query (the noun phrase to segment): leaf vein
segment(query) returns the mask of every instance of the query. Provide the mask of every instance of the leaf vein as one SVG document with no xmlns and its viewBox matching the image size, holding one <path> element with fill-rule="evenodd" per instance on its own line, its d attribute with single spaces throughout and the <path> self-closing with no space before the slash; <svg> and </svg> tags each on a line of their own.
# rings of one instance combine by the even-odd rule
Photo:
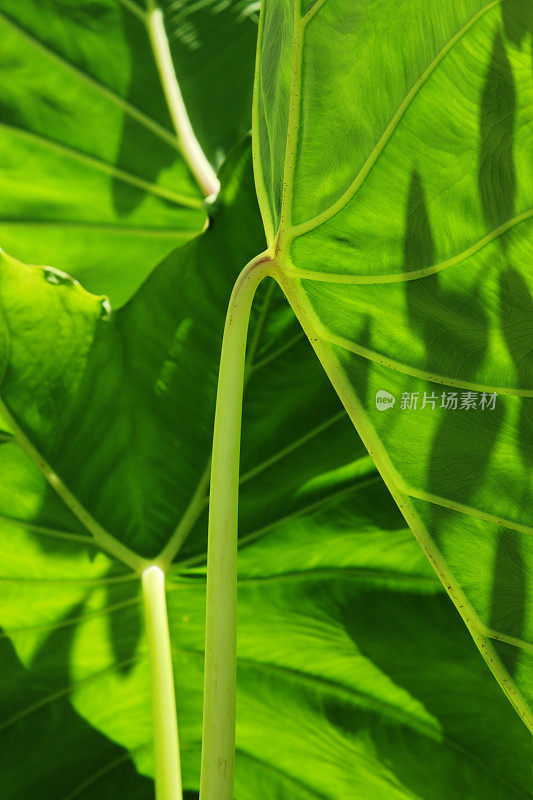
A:
<svg viewBox="0 0 533 800">
<path fill-rule="evenodd" d="M 40 40 L 21 25 L 4 12 L 0 12 L 0 21 L 9 27 L 30 44 L 51 59 L 93 88 L 108 100 L 141 125 L 179 152 L 179 145 L 175 136 L 167 129 L 105 85 L 69 61 L 44 42 Z"/>
<path fill-rule="evenodd" d="M 528 534 L 533 534 L 533 528 L 529 526 L 486 512 L 480 509 L 445 498 L 408 486 L 402 482 L 402 492 L 406 495 L 415 499 L 419 499 L 463 514 L 469 516 L 473 516 L 493 524 L 521 533 Z"/>
<path fill-rule="evenodd" d="M 35 131 L 25 130 L 19 127 L 0 121 L 0 129 L 23 139 L 27 139 L 34 143 L 38 142 L 45 147 L 79 162 L 96 171 L 109 175 L 115 179 L 141 190 L 183 206 L 199 210 L 203 208 L 202 201 L 196 197 L 186 195 L 148 181 L 140 176 L 118 167 L 101 159 Z"/>
<path fill-rule="evenodd" d="M 494 230 L 460 253 L 432 266 L 406 272 L 371 275 L 337 274 L 304 269 L 291 265 L 286 274 L 302 279 L 326 283 L 366 285 L 389 284 L 410 281 L 423 278 L 437 273 L 463 262 L 479 252 L 491 243 L 521 223 L 533 219 L 533 209 L 530 209 L 514 217 Z"/>
<path fill-rule="evenodd" d="M 388 143 L 410 105 L 420 90 L 427 82 L 435 70 L 453 48 L 474 25 L 488 12 L 506 0 L 492 0 L 463 25 L 461 29 L 446 43 L 409 91 L 395 113 L 358 174 L 350 185 L 337 200 L 327 209 L 309 220 L 291 227 L 288 236 L 291 241 L 325 223 L 345 207 L 359 189 L 369 174 Z"/>
<path fill-rule="evenodd" d="M 393 370 L 422 380 L 463 389 L 509 396 L 524 397 L 533 397 L 533 390 L 528 390 L 509 387 L 495 386 L 453 378 L 436 374 L 405 364 L 373 350 L 353 342 L 343 337 L 331 333 L 324 328 L 320 338 L 325 342 L 340 348 L 354 353 L 374 362 Z"/>
<path fill-rule="evenodd" d="M 65 629 L 86 621 L 99 618 L 139 603 L 141 597 L 133 597 L 115 604 L 107 606 L 91 612 L 72 618 L 48 624 L 40 624 L 29 626 L 9 629 L 4 627 L 0 633 L 0 638 L 10 638 L 16 635 L 29 633 L 39 631 L 55 631 L 61 629 Z"/>
<path fill-rule="evenodd" d="M 70 695 L 80 687 L 99 680 L 115 670 L 132 664 L 140 661 L 144 654 L 134 656 L 123 661 L 115 663 L 104 669 L 97 672 L 58 691 L 51 693 L 44 698 L 26 707 L 19 712 L 0 724 L 0 733 L 4 733 L 8 729 L 14 725 L 32 714 L 37 712 L 59 700 Z"/>
</svg>

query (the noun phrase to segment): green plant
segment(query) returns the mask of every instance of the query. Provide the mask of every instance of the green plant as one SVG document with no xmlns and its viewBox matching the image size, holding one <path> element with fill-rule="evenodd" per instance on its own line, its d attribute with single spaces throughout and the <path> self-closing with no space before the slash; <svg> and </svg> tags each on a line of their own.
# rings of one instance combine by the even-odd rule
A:
<svg viewBox="0 0 533 800">
<path fill-rule="evenodd" d="M 255 37 L 254 16 L 246 3 L 144 9 L 131 0 L 38 9 L 1 0 L 8 69 L 26 71 L 30 59 L 48 58 L 45 81 L 34 94 L 13 90 L 2 125 L 11 151 L 25 154 L 7 172 L 6 206 L 15 219 L 5 233 L 14 253 L 51 251 L 60 265 L 124 305 L 117 310 L 57 269 L 28 267 L 2 254 L 1 297 L 3 583 L 0 622 L 5 629 L 4 752 L 28 751 L 29 759 L 6 775 L 6 797 L 92 797 L 151 797 L 153 787 L 139 775 L 155 775 L 157 800 L 177 800 L 181 794 L 172 683 L 176 685 L 184 786 L 206 800 L 257 797 L 530 797 L 528 763 L 531 687 L 531 403 L 532 47 L 533 11 L 519 0 L 440 2 L 327 0 L 265 3 L 260 21 L 252 121 L 253 177 L 246 131 L 250 79 L 237 94 L 235 118 L 186 95 L 199 82 L 168 32 L 208 34 L 227 45 L 226 68 L 242 78 L 242 54 Z M 480 651 L 518 714 L 506 702 L 460 626 L 428 562 L 455 604 Z M 33 152 L 40 179 L 22 193 L 9 192 L 9 176 L 26 171 Z M 196 181 L 209 196 L 219 187 L 210 164 L 235 143 L 219 174 L 222 190 L 207 203 L 208 229 Z M 207 580 L 204 730 L 200 726 L 205 576 Z M 241 767 L 233 790 L 235 694 L 239 703 L 237 750 Z M 16 237 L 30 207 L 38 214 L 24 243 Z M 143 578 L 147 645 L 139 622 L 140 574 Z M 41 742 L 53 724 L 55 749 L 45 762 Z M 376 399 L 381 391 L 398 399 L 384 412 Z M 235 646 L 237 574 L 239 578 L 239 654 Z M 221 49 L 207 62 L 215 86 Z M 101 117 L 109 121 L 103 133 L 86 124 Z M 209 490 L 209 549 L 205 569 L 206 523 Z M 455 391 L 463 408 L 444 406 Z M 186 105 L 209 161 L 191 130 Z M 203 741 L 202 776 L 198 778 L 198 749 Z M 240 477 L 241 407 L 245 407 Z M 390 495 L 422 547 L 417 547 Z M 84 750 L 68 757 L 66 742 Z"/>
</svg>

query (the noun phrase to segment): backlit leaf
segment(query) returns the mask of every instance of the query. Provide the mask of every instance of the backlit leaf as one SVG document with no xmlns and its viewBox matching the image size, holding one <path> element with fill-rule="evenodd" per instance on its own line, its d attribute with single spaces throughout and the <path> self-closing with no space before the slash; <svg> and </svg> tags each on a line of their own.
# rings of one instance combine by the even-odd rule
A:
<svg viewBox="0 0 533 800">
<path fill-rule="evenodd" d="M 200 754 L 205 582 L 206 484 L 218 356 L 225 306 L 239 267 L 264 244 L 253 192 L 248 146 L 235 152 L 221 174 L 224 188 L 206 233 L 165 259 L 128 304 L 116 312 L 61 275 L 2 257 L 0 291 L 3 313 L 3 428 L 15 436 L 0 446 L 2 494 L 0 623 L 3 627 L 0 674 L 2 795 L 4 799 L 81 800 L 154 797 L 148 674 L 138 576 L 124 563 L 161 552 L 174 559 L 168 575 L 168 599 L 186 800 L 196 797 Z M 485 797 L 495 800 L 528 798 L 528 734 L 490 676 L 425 557 L 408 530 L 278 290 L 272 284 L 263 286 L 253 311 L 245 397 L 241 485 L 236 798 L 359 799 Z"/>
<path fill-rule="evenodd" d="M 319 0 L 313 3 L 266 0 L 262 14 L 254 123 L 257 189 L 276 275 L 344 405 L 404 515 L 464 619 L 484 657 L 523 719 L 531 726 L 533 515 L 532 481 L 533 361 L 533 141 L 532 4 L 509 0 L 366 0 Z"/>
</svg>

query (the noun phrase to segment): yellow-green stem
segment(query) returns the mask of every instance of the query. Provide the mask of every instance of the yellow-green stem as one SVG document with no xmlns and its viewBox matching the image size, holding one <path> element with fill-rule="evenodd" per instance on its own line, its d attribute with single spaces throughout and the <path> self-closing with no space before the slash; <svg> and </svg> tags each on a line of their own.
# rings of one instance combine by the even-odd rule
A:
<svg viewBox="0 0 533 800">
<path fill-rule="evenodd" d="M 146 22 L 151 45 L 171 119 L 177 135 L 182 154 L 185 160 L 205 196 L 217 195 L 220 188 L 220 184 L 212 167 L 205 155 L 197 139 L 191 124 L 176 75 L 165 26 L 163 11 L 157 7 L 155 0 L 147 0 L 147 9 Z"/>
<path fill-rule="evenodd" d="M 200 800 L 232 800 L 235 750 L 236 643 L 237 547 L 240 438 L 246 343 L 251 304 L 258 284 L 270 271 L 271 259 L 266 253 L 248 263 L 237 280 L 229 304 L 221 352 L 212 455 L 207 572 L 206 625 L 202 759 L 200 786 Z"/>
<path fill-rule="evenodd" d="M 142 572 L 142 584 L 149 658 L 155 774 L 155 790 L 156 800 L 182 800 L 182 791 L 176 707 L 165 591 L 165 577 L 163 572 L 158 566 L 150 566 Z"/>
</svg>

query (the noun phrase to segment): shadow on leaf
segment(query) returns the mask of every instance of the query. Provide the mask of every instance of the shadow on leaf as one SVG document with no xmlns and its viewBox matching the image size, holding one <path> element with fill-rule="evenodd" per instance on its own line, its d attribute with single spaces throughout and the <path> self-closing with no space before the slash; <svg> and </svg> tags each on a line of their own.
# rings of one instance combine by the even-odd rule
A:
<svg viewBox="0 0 533 800">
<path fill-rule="evenodd" d="M 137 800 L 152 800 L 154 783 L 136 772 L 128 752 L 98 732 L 78 715 L 70 703 L 71 680 L 69 666 L 75 628 L 67 623 L 80 615 L 81 609 L 78 605 L 62 622 L 67 624 L 55 629 L 38 649 L 28 670 L 21 663 L 7 637 L 0 640 L 1 688 L 0 728 L 2 732 L 2 749 L 0 755 L 3 800 L 18 800 L 38 797 L 42 800 L 75 797 L 80 800 L 115 800 L 119 796 Z"/>
</svg>

